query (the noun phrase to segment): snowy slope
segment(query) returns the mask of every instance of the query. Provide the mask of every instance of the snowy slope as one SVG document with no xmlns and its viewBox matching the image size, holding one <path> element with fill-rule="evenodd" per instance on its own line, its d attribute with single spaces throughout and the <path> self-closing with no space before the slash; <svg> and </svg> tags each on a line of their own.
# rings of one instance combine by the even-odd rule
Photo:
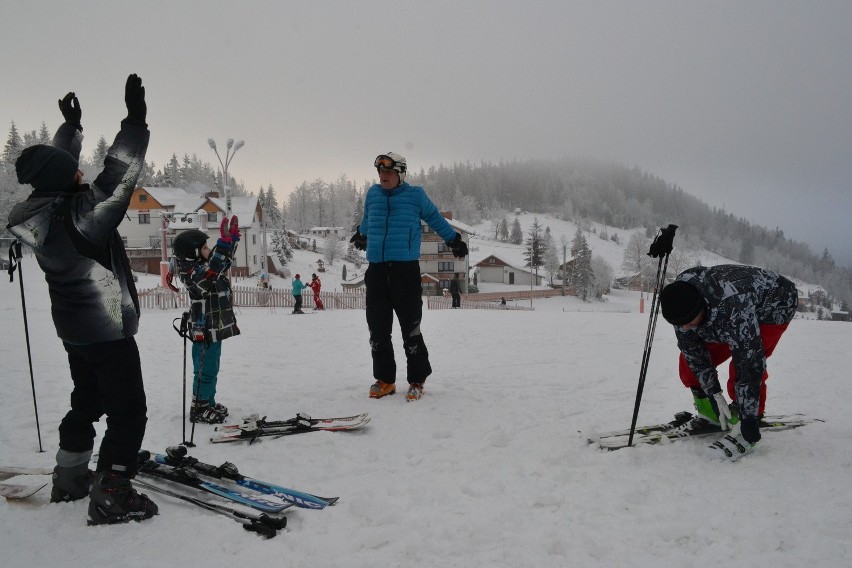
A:
<svg viewBox="0 0 852 568">
<path fill-rule="evenodd" d="M 234 461 L 245 473 L 320 494 L 341 496 L 340 504 L 322 511 L 292 511 L 288 530 L 266 542 L 224 518 L 155 495 L 162 514 L 145 523 L 107 527 L 86 527 L 86 502 L 51 505 L 45 490 L 26 502 L 0 502 L 0 536 L 4 566 L 291 566 L 295 567 L 568 566 L 848 566 L 852 561 L 852 497 L 850 493 L 852 417 L 849 412 L 852 325 L 795 320 L 770 361 L 769 412 L 801 412 L 827 420 L 794 431 L 766 434 L 757 452 L 736 464 L 707 462 L 697 441 L 605 453 L 586 444 L 586 437 L 598 431 L 629 426 L 648 321 L 634 293 L 618 292 L 606 303 L 584 304 L 571 297 L 536 301 L 534 312 L 457 310 L 425 311 L 422 327 L 435 371 L 423 400 L 409 404 L 399 395 L 375 401 L 367 398 L 371 369 L 366 325 L 362 311 L 334 310 L 306 317 L 242 307 L 238 316 L 243 335 L 224 342 L 219 398 L 236 417 L 252 411 L 286 418 L 302 411 L 317 416 L 371 412 L 372 424 L 360 433 L 321 433 L 263 441 L 254 445 L 206 443 L 211 426 L 198 426 L 192 454 L 209 462 Z M 67 408 L 70 383 L 64 351 L 52 327 L 45 285 L 31 256 L 24 263 L 30 332 L 44 454 L 38 449 L 17 279 L 0 297 L 3 388 L 0 392 L 0 464 L 51 466 L 57 447 L 57 426 Z M 145 446 L 156 451 L 181 441 L 182 341 L 170 328 L 179 311 L 146 310 L 138 333 L 150 413 Z M 676 348 L 672 331 L 659 321 L 639 421 L 656 423 L 689 406 L 690 396 L 676 378 Z M 623 306 L 625 312 L 607 313 L 613 305 Z"/>
</svg>

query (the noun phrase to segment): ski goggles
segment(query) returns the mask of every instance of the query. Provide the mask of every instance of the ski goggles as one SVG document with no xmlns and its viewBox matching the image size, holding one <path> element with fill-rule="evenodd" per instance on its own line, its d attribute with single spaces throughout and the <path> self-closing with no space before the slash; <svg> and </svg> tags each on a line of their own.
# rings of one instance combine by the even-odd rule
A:
<svg viewBox="0 0 852 568">
<path fill-rule="evenodd" d="M 397 162 L 388 156 L 384 155 L 379 155 L 375 160 L 374 167 L 379 168 L 390 170 L 396 169 L 397 165 Z"/>
</svg>

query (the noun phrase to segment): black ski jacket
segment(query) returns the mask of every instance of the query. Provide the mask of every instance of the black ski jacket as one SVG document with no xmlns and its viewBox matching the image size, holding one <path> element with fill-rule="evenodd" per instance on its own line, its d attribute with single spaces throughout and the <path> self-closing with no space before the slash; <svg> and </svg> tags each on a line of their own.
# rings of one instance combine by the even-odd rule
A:
<svg viewBox="0 0 852 568">
<path fill-rule="evenodd" d="M 104 168 L 90 186 L 81 186 L 73 193 L 49 193 L 35 192 L 11 210 L 8 230 L 32 249 L 48 283 L 53 319 L 58 335 L 63 341 L 73 344 L 88 344 L 113 341 L 132 336 L 138 331 L 139 304 L 127 255 L 117 228 L 125 214 L 143 166 L 150 134 L 146 125 L 133 123 L 125 119 L 104 161 Z M 82 136 L 75 126 L 65 122 L 57 131 L 52 144 L 67 151 L 79 160 Z"/>
</svg>

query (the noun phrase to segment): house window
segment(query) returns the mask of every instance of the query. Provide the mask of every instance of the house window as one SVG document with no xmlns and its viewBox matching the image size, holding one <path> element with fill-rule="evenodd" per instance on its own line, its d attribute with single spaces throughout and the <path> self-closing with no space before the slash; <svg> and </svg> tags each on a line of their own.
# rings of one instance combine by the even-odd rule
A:
<svg viewBox="0 0 852 568">
<path fill-rule="evenodd" d="M 139 213 L 138 216 L 138 220 L 139 224 L 150 224 L 150 213 Z"/>
<path fill-rule="evenodd" d="M 493 258 L 489 258 L 489 264 L 495 264 L 495 259 Z"/>
<path fill-rule="evenodd" d="M 450 281 L 448 280 L 441 280 L 440 279 L 439 284 L 440 289 L 449 289 L 450 287 Z"/>
<path fill-rule="evenodd" d="M 441 272 L 454 272 L 454 262 L 439 262 L 438 265 L 438 271 Z"/>
<path fill-rule="evenodd" d="M 258 261 L 257 259 L 257 255 L 253 255 L 253 264 L 256 265 Z"/>
<path fill-rule="evenodd" d="M 127 237 L 123 236 L 121 238 L 124 246 L 127 247 L 128 243 L 128 241 Z"/>
<path fill-rule="evenodd" d="M 451 249 L 444 242 L 440 242 L 438 245 L 438 253 L 440 254 L 445 253 Z"/>
<path fill-rule="evenodd" d="M 149 197 L 145 194 L 140 194 L 139 197 L 139 201 L 142 202 L 146 202 L 148 198 Z"/>
<path fill-rule="evenodd" d="M 257 235 L 255 234 L 253 235 L 252 236 L 252 244 L 255 245 L 257 244 Z"/>
<path fill-rule="evenodd" d="M 218 220 L 218 213 L 216 212 L 207 212 L 207 221 L 213 223 L 217 222 Z"/>
</svg>

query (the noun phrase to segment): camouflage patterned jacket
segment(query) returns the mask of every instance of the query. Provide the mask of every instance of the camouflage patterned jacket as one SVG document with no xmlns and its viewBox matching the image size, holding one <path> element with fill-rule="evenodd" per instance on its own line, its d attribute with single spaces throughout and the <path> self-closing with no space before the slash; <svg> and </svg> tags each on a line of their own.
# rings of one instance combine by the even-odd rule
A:
<svg viewBox="0 0 852 568">
<path fill-rule="evenodd" d="M 73 344 L 88 344 L 113 341 L 133 336 L 138 330 L 139 306 L 132 273 L 123 243 L 117 229 L 124 216 L 143 165 L 149 139 L 149 131 L 145 125 L 124 121 L 104 161 L 104 168 L 90 186 L 84 185 L 72 193 L 49 193 L 35 192 L 26 200 L 16 205 L 9 215 L 9 231 L 32 249 L 48 283 L 53 320 L 58 335 L 63 341 Z M 82 135 L 66 121 L 56 132 L 52 145 L 63 149 L 79 160 Z"/>
<path fill-rule="evenodd" d="M 706 393 L 712 395 L 721 391 L 716 369 L 712 364 L 705 343 L 723 343 L 730 347 L 737 376 L 735 390 L 742 417 L 757 417 L 761 378 L 767 367 L 759 324 L 788 324 L 794 317 L 797 305 L 797 290 L 795 284 L 778 274 L 761 268 L 737 265 L 721 265 L 711 267 L 695 267 L 682 272 L 676 279 L 690 284 L 699 290 L 706 303 L 705 318 L 697 328 L 688 330 L 675 326 L 678 347 Z"/>
</svg>

